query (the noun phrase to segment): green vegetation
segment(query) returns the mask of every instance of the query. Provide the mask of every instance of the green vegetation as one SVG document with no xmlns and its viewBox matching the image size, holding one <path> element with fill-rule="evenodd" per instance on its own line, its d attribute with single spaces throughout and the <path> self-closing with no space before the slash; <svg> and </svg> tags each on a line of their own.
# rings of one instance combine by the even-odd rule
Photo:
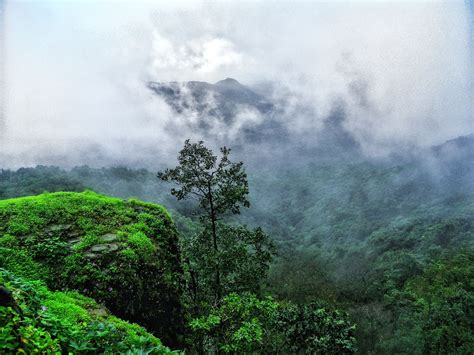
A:
<svg viewBox="0 0 474 355">
<path fill-rule="evenodd" d="M 277 303 L 270 297 L 259 299 L 254 295 L 247 293 L 240 294 L 232 293 L 223 298 L 222 304 L 214 309 L 206 316 L 191 321 L 191 327 L 194 331 L 201 346 L 205 349 L 219 350 L 228 353 L 301 353 L 324 354 L 350 354 L 356 351 L 354 332 L 355 327 L 348 319 L 346 314 L 337 310 L 332 310 L 317 303 L 311 303 L 301 306 L 290 303 Z"/>
<path fill-rule="evenodd" d="M 472 156 L 456 155 L 423 162 L 407 158 L 390 161 L 326 161 L 309 158 L 282 162 L 252 162 L 248 167 L 251 208 L 239 210 L 242 214 L 217 214 L 214 234 L 208 208 L 190 200 L 177 201 L 169 195 L 167 185 L 157 179 L 154 173 L 122 167 L 96 169 L 80 166 L 69 171 L 45 167 L 0 172 L 0 196 L 4 198 L 60 190 L 83 190 L 85 186 L 99 192 L 122 198 L 137 198 L 167 205 L 180 233 L 179 239 L 166 213 L 149 204 L 111 199 L 88 192 L 77 196 L 96 196 L 89 205 L 90 212 L 69 205 L 74 222 L 61 222 L 68 215 L 59 202 L 45 201 L 44 208 L 59 212 L 49 213 L 27 203 L 35 198 L 0 203 L 0 218 L 0 266 L 27 280 L 44 280 L 52 290 L 76 290 L 104 304 L 108 294 L 101 284 L 118 281 L 114 296 L 125 299 L 136 297 L 145 288 L 155 289 L 149 278 L 155 265 L 174 271 L 159 276 L 159 291 L 153 301 L 170 310 L 169 306 L 161 303 L 164 284 L 172 288 L 172 300 L 179 300 L 172 326 L 178 326 L 179 346 L 191 351 L 308 353 L 415 354 L 469 354 L 473 352 L 473 296 L 474 186 Z M 123 309 L 106 304 L 115 315 L 138 322 L 169 345 L 174 343 L 143 314 L 127 318 Z M 216 297 L 216 266 L 219 271 L 221 297 Z M 77 242 L 70 243 L 69 236 L 81 231 Z M 74 226 L 63 232 L 54 231 L 70 224 Z M 123 280 L 134 286 L 120 289 Z M 118 244 L 110 250 L 101 244 Z M 213 243 L 214 235 L 219 244 L 216 252 Z M 90 279 L 93 287 L 83 286 Z M 38 200 L 55 194 L 38 196 Z"/>
<path fill-rule="evenodd" d="M 470 354 L 474 348 L 474 251 L 461 252 L 453 257 L 445 258 L 432 263 L 422 274 L 412 279 L 401 289 L 392 289 L 386 296 L 386 301 L 390 307 L 398 310 L 395 322 L 396 326 L 396 338 L 386 344 L 386 352 L 407 352 L 415 354 L 429 353 L 450 354 Z"/>
<path fill-rule="evenodd" d="M 57 167 L 52 167 L 38 166 L 35 168 L 21 168 L 14 172 L 9 170 L 0 170 L 0 199 L 3 199 L 40 194 L 44 192 L 75 191 L 81 191 L 85 190 L 85 186 L 77 180 L 70 177 L 67 172 Z"/>
<path fill-rule="evenodd" d="M 180 200 L 190 197 L 194 197 L 198 200 L 199 206 L 203 213 L 201 217 L 204 229 L 204 234 L 213 242 L 207 244 L 213 247 L 199 250 L 205 253 L 205 263 L 207 267 L 213 269 L 214 280 L 207 280 L 214 293 L 214 301 L 220 301 L 223 294 L 221 276 L 227 260 L 222 260 L 222 245 L 223 233 L 218 233 L 218 221 L 227 213 L 240 214 L 240 206 L 249 207 L 247 196 L 249 191 L 247 178 L 242 162 L 234 163 L 229 160 L 230 150 L 225 147 L 221 148 L 221 157 L 218 163 L 218 157 L 213 155 L 212 151 L 204 146 L 203 142 L 191 144 L 189 140 L 186 140 L 183 148 L 179 153 L 178 159 L 179 165 L 173 169 L 167 169 L 163 172 L 158 172 L 158 178 L 164 181 L 174 182 L 179 188 L 171 188 L 171 194 Z M 241 242 L 245 242 L 245 238 L 240 238 Z M 197 272 L 191 268 L 190 272 L 195 273 Z"/>
<path fill-rule="evenodd" d="M 202 224 L 200 231 L 182 242 L 184 259 L 186 263 L 186 282 L 189 292 L 190 314 L 193 318 L 189 324 L 192 331 L 190 349 L 196 352 L 255 353 L 292 352 L 333 354 L 353 353 L 355 349 L 354 327 L 340 311 L 330 312 L 313 304 L 301 306 L 274 302 L 270 297 L 262 298 L 262 291 L 275 250 L 270 238 L 259 227 L 252 231 L 241 225 L 224 224 L 222 220 L 228 214 L 239 215 L 241 206 L 249 207 L 247 178 L 242 162 L 234 163 L 229 160 L 230 149 L 221 148 L 221 160 L 200 142 L 194 145 L 187 141 L 178 158 L 180 165 L 157 175 L 163 180 L 176 182 L 178 188 L 173 188 L 170 192 L 180 200 L 190 196 L 196 196 L 202 214 L 200 220 Z"/>
<path fill-rule="evenodd" d="M 171 188 L 171 194 L 182 200 L 192 196 L 199 202 L 201 227 L 198 232 L 182 240 L 183 256 L 186 264 L 187 288 L 193 316 L 200 316 L 211 305 L 221 303 L 222 297 L 233 292 L 249 292 L 260 293 L 274 253 L 274 247 L 269 237 L 259 227 L 253 231 L 244 226 L 224 224 L 221 219 L 230 214 L 236 215 L 240 213 L 240 206 L 249 207 L 247 178 L 242 162 L 234 163 L 230 161 L 230 149 L 222 147 L 220 160 L 201 142 L 192 144 L 187 140 L 178 157 L 179 165 L 173 169 L 168 169 L 157 174 L 160 179 L 174 182 L 178 188 Z"/>
<path fill-rule="evenodd" d="M 89 354 L 104 353 L 129 353 L 166 354 L 173 353 L 155 337 L 138 325 L 129 323 L 114 316 L 102 306 L 90 298 L 85 297 L 74 291 L 50 291 L 41 281 L 26 281 L 3 269 L 0 269 L 0 284 L 4 285 L 11 293 L 16 302 L 16 307 L 0 307 L 0 353 L 48 353 L 85 353 Z"/>
<path fill-rule="evenodd" d="M 250 353 L 267 351 L 271 350 L 273 339 L 272 335 L 270 334 L 275 327 L 278 305 L 270 298 L 260 300 L 255 295 L 249 294 L 245 294 L 239 295 L 234 292 L 224 297 L 221 305 L 211 310 L 209 314 L 193 320 L 191 325 L 198 342 L 202 349 L 218 350 L 227 353 Z"/>
<path fill-rule="evenodd" d="M 99 195 L 93 192 L 67 193 L 62 192 L 0 201 L 0 267 L 31 280 L 41 280 L 54 290 L 76 290 L 107 306 L 115 315 L 140 324 L 159 335 L 170 344 L 177 344 L 183 332 L 183 313 L 181 304 L 182 276 L 177 234 L 171 219 L 165 209 L 159 206 L 134 200 L 124 201 Z"/>
</svg>

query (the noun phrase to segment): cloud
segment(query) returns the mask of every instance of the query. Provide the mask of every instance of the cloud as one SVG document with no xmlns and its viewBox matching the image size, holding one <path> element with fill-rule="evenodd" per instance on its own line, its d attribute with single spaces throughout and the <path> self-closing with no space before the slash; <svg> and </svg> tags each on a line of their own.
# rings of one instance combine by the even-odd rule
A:
<svg viewBox="0 0 474 355">
<path fill-rule="evenodd" d="M 266 93 L 281 102 L 285 120 L 293 131 L 309 134 L 318 131 L 333 108 L 333 102 L 345 101 L 347 116 L 343 124 L 360 142 L 367 155 L 382 155 L 407 145 L 425 146 L 473 132 L 471 43 L 469 33 L 472 14 L 463 2 L 435 2 L 267 3 L 183 3 L 169 4 L 150 2 L 124 3 L 68 2 L 45 1 L 36 3 L 8 2 L 3 16 L 5 21 L 6 131 L 2 143 L 4 167 L 10 163 L 5 156 L 22 157 L 24 164 L 45 163 L 47 155 L 61 154 L 65 156 L 87 142 L 98 146 L 117 158 L 132 159 L 139 155 L 145 141 L 158 142 L 162 153 L 175 151 L 185 136 L 197 137 L 195 132 L 186 130 L 185 121 L 196 119 L 191 113 L 180 118 L 146 88 L 146 81 L 200 80 L 214 82 L 230 76 L 254 87 L 271 81 L 274 88 Z M 243 110 L 241 115 L 243 124 L 232 127 L 233 136 L 241 127 L 258 122 L 261 118 Z"/>
<path fill-rule="evenodd" d="M 164 71 L 183 71 L 189 73 L 193 73 L 206 74 L 224 70 L 227 67 L 239 67 L 242 61 L 242 55 L 237 52 L 232 42 L 222 38 L 200 38 L 181 44 L 176 44 L 164 37 L 156 30 L 153 30 L 153 35 L 152 52 L 153 60 L 152 64 L 153 68 L 153 72 L 159 74 Z"/>
</svg>

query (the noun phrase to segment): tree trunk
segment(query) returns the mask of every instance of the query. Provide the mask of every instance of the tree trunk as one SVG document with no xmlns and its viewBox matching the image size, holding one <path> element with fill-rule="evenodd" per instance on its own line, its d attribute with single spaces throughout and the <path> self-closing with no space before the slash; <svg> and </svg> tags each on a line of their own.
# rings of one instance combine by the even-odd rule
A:
<svg viewBox="0 0 474 355">
<path fill-rule="evenodd" d="M 218 245 L 217 241 L 216 220 L 216 212 L 214 209 L 212 194 L 211 186 L 209 182 L 208 187 L 208 194 L 210 206 L 210 213 L 212 228 L 212 232 L 214 249 L 216 254 L 216 296 L 218 302 L 221 298 L 221 292 L 220 271 L 220 267 L 218 257 Z"/>
</svg>

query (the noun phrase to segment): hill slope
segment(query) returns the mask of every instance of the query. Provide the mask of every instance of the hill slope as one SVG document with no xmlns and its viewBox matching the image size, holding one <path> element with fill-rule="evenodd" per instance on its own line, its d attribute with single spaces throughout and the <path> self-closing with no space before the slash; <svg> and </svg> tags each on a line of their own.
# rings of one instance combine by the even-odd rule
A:
<svg viewBox="0 0 474 355">
<path fill-rule="evenodd" d="M 31 280 L 41 280 L 54 290 L 76 290 L 107 306 L 114 314 L 130 321 L 139 322 L 172 346 L 177 344 L 183 321 L 180 299 L 182 283 L 182 275 L 176 230 L 166 210 L 160 206 L 133 200 L 126 201 L 107 197 L 87 191 L 82 193 L 53 193 L 0 201 L 0 267 Z"/>
<path fill-rule="evenodd" d="M 18 277 L 4 269 L 0 269 L 0 284 L 4 285 L 0 307 L 0 353 L 139 353 L 162 354 L 172 353 L 169 349 L 162 345 L 159 339 L 150 334 L 143 328 L 135 324 L 131 324 L 111 315 L 109 311 L 91 299 L 83 296 L 76 292 L 50 291 L 41 281 L 28 281 Z"/>
</svg>

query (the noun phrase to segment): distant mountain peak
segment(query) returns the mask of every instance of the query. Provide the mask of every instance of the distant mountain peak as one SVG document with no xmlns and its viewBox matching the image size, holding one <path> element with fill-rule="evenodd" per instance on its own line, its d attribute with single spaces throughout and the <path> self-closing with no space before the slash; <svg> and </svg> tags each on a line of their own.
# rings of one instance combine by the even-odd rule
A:
<svg viewBox="0 0 474 355">
<path fill-rule="evenodd" d="M 262 114 L 270 113 L 273 109 L 273 103 L 263 96 L 255 92 L 250 88 L 240 83 L 235 79 L 231 78 L 227 78 L 213 84 L 198 81 L 159 83 L 161 82 L 149 82 L 148 87 L 163 98 L 169 106 L 173 108 L 177 113 L 181 113 L 189 111 L 193 111 L 201 116 L 201 122 L 211 121 L 215 119 L 229 123 L 234 121 L 234 119 L 242 109 L 252 109 Z"/>
<path fill-rule="evenodd" d="M 256 142 L 265 140 L 281 142 L 290 139 L 291 132 L 288 128 L 292 126 L 291 118 L 285 114 L 286 101 L 284 97 L 278 101 L 259 92 L 233 78 L 228 77 L 213 84 L 201 81 L 171 82 L 148 82 L 148 88 L 163 99 L 166 104 L 177 114 L 185 117 L 189 116 L 193 119 L 178 121 L 183 122 L 195 132 L 199 132 L 204 136 L 229 132 L 232 137 L 244 141 Z M 343 123 L 346 116 L 344 105 L 335 103 L 333 111 L 325 120 L 322 130 L 311 135 L 311 139 L 319 142 L 318 154 L 325 152 L 332 153 L 337 150 L 345 154 L 359 151 L 359 145 L 350 132 L 346 130 Z M 312 114 L 302 108 L 301 114 Z"/>
<path fill-rule="evenodd" d="M 226 79 L 218 81 L 213 85 L 221 86 L 226 85 L 224 86 L 229 86 L 242 87 L 243 85 L 235 79 L 231 78 L 226 78 Z"/>
</svg>

